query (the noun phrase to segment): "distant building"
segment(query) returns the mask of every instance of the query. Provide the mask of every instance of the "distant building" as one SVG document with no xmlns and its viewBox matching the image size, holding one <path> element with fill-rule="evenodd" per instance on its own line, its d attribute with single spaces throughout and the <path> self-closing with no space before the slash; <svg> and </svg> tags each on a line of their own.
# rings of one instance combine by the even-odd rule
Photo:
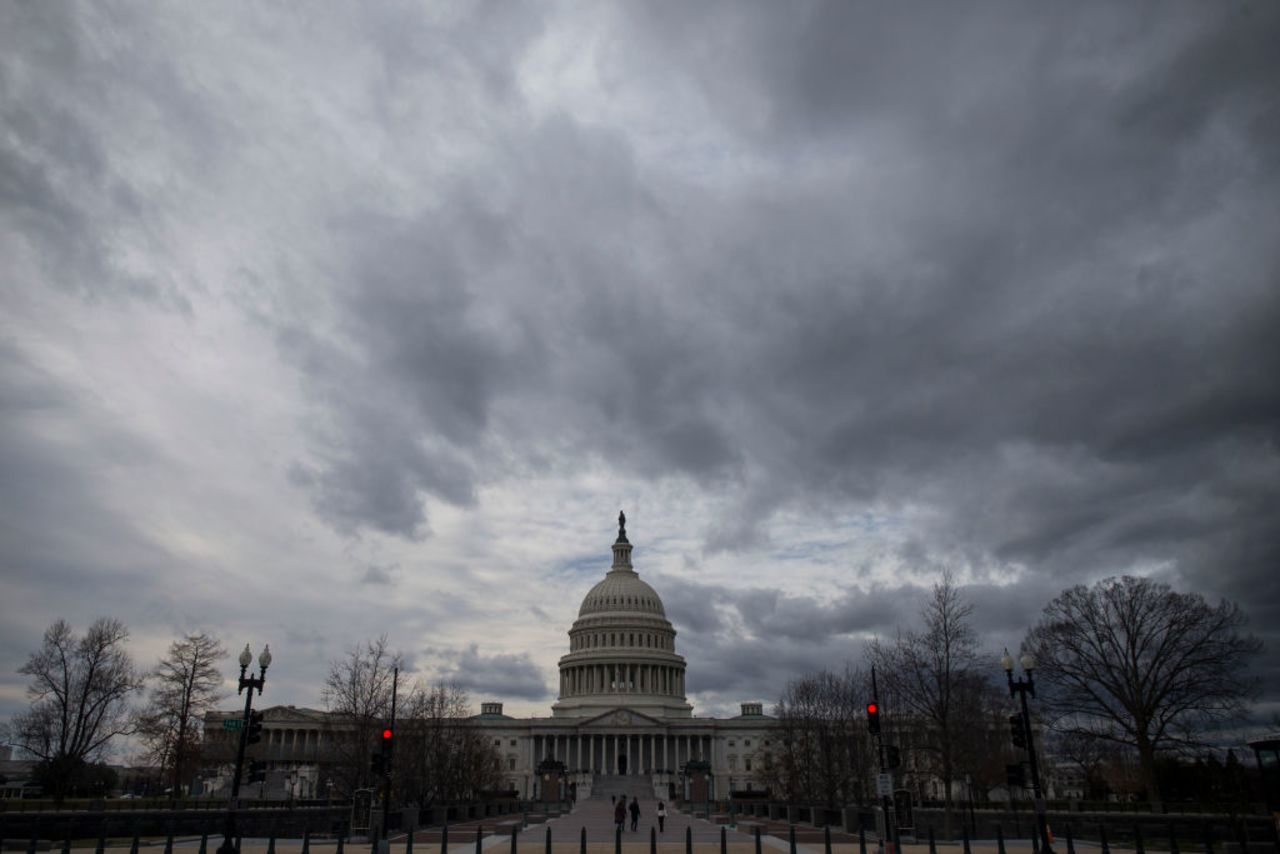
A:
<svg viewBox="0 0 1280 854">
<path fill-rule="evenodd" d="M 686 661 L 676 650 L 676 631 L 666 616 L 661 597 L 634 571 L 624 517 L 621 513 L 611 569 L 586 595 L 569 633 L 569 651 L 559 661 L 559 693 L 548 717 L 516 718 L 504 715 L 502 703 L 485 701 L 471 723 L 479 727 L 499 754 L 508 786 L 526 799 L 540 796 L 539 765 L 548 758 L 563 763 L 565 778 L 580 798 L 589 796 L 594 785 L 615 786 L 623 778 L 647 781 L 657 797 L 668 798 L 684 783 L 679 772 L 693 759 L 710 765 L 707 796 L 724 798 L 730 791 L 763 789 L 760 756 L 768 749 L 775 719 L 764 714 L 762 702 L 743 702 L 740 715 L 729 718 L 696 717 L 686 698 Z M 280 797 L 284 786 L 297 798 L 326 797 L 326 767 L 336 735 L 324 711 L 278 706 L 264 710 L 264 742 L 253 751 L 270 769 L 264 792 Z M 222 730 L 222 719 L 239 717 L 239 712 L 214 712 L 207 715 L 205 731 L 209 738 L 229 740 L 234 733 Z M 229 785 L 229 773 L 206 783 L 214 790 Z"/>
</svg>

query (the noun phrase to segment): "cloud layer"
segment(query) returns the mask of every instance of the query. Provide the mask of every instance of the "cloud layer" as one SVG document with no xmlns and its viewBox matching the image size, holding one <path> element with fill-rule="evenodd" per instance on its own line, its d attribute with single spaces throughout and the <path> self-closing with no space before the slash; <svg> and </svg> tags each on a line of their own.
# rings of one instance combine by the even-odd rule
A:
<svg viewBox="0 0 1280 854">
<path fill-rule="evenodd" d="M 0 13 L 0 176 L 2 485 L 0 714 L 23 705 L 16 669 L 50 621 L 112 614 L 133 626 L 140 657 L 156 655 L 176 631 L 195 625 L 280 646 L 280 691 L 293 702 L 316 703 L 325 662 L 356 640 L 385 632 L 423 668 L 531 712 L 545 708 L 576 604 L 606 565 L 612 515 L 624 504 L 633 521 L 638 565 L 667 601 L 702 709 L 776 696 L 791 674 L 857 657 L 865 640 L 911 622 L 922 589 L 951 567 L 967 585 L 992 648 L 1017 640 L 1043 603 L 1066 585 L 1134 571 L 1243 604 L 1271 649 L 1280 638 L 1279 431 L 1279 114 L 1274 97 L 1280 13 L 1268 6 L 1099 5 L 1064 14 L 1025 6 L 871 9 L 819 2 L 804 4 L 509 6 L 393 3 L 329 14 L 234 5 L 197 10 L 106 4 L 14 4 Z"/>
</svg>

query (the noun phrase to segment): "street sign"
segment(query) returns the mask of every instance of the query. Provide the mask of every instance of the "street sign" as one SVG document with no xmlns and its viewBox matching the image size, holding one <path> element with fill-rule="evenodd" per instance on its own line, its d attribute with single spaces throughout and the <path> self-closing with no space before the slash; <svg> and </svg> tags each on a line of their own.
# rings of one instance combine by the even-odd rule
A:
<svg viewBox="0 0 1280 854">
<path fill-rule="evenodd" d="M 224 730 L 241 730 L 243 727 L 243 719 L 237 718 L 233 719 L 224 719 L 222 722 L 222 726 Z"/>
<path fill-rule="evenodd" d="M 893 786 L 892 775 L 889 773 L 881 773 L 877 775 L 877 796 L 882 797 L 891 796 L 893 792 Z"/>
</svg>

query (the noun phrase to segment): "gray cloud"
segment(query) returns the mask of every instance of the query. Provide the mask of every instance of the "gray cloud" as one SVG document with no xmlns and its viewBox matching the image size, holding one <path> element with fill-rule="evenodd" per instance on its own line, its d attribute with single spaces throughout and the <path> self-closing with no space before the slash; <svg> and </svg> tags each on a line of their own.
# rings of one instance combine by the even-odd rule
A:
<svg viewBox="0 0 1280 854">
<path fill-rule="evenodd" d="M 486 655 L 480 652 L 476 643 L 460 650 L 445 651 L 446 663 L 437 670 L 438 680 L 460 687 L 475 695 L 472 699 L 509 698 L 544 700 L 550 696 L 540 670 L 526 653 Z"/>
<path fill-rule="evenodd" d="M 1181 587 L 1240 601 L 1271 648 L 1280 640 L 1275 508 L 1280 492 L 1277 208 L 1280 120 L 1274 101 L 1280 11 L 1270 7 L 1096 5 L 1065 15 L 1034 6 L 869 9 L 819 1 L 801 5 L 601 6 L 597 15 L 470 5 L 444 20 L 395 4 L 301 28 L 290 12 L 169 17 L 105 7 L 12 6 L 1 13 L 0 214 L 6 258 L 4 346 L 28 377 L 4 386 L 5 593 L 95 577 L 120 589 L 144 584 L 173 558 L 100 476 L 105 458 L 127 473 L 179 464 L 155 449 L 151 410 L 103 426 L 88 399 L 122 394 L 121 379 L 69 383 L 50 365 L 120 358 L 110 347 L 73 356 L 80 331 L 158 313 L 183 318 L 168 348 L 132 363 L 129 387 L 158 388 L 169 360 L 193 362 L 221 412 L 282 400 L 291 435 L 272 446 L 272 480 L 347 545 L 324 558 L 376 587 L 390 580 L 381 550 L 415 545 L 431 564 L 435 516 L 492 513 L 494 491 L 577 473 L 571 491 L 685 486 L 705 557 L 788 548 L 787 514 L 834 521 L 863 513 L 914 527 L 871 559 L 848 568 L 852 588 L 799 595 L 758 576 L 729 591 L 666 573 L 658 584 L 691 662 L 690 685 L 713 703 L 740 689 L 767 699 L 794 669 L 855 657 L 862 638 L 910 621 L 921 577 L 960 566 L 992 645 L 1016 642 L 1041 605 L 1066 585 L 1129 571 L 1151 572 Z M 486 609 L 455 591 L 402 610 L 407 632 Z M 534 659 L 490 659 L 466 660 L 515 681 L 510 697 L 544 698 Z M 261 376 L 223 375 L 230 348 L 266 338 Z M 181 455 L 227 444 L 228 429 L 193 421 Z M 32 411 L 50 412 L 77 431 L 70 448 Z M 288 522 L 289 543 L 324 540 L 304 523 Z M 521 604 L 530 633 L 548 622 L 537 602 Z M 153 612 L 179 622 L 183 608 L 158 595 Z M 557 508 L 565 495 L 535 495 L 526 500 Z M 889 584 L 886 564 L 914 570 Z"/>
</svg>

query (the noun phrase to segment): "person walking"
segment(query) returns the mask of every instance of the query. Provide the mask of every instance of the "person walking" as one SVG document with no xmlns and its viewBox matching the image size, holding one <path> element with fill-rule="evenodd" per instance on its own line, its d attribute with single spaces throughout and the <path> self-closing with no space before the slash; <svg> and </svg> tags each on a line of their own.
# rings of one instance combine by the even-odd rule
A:
<svg viewBox="0 0 1280 854">
<path fill-rule="evenodd" d="M 638 798 L 634 797 L 633 798 L 629 808 L 631 817 L 631 831 L 636 832 L 640 815 L 640 808 L 638 802 Z"/>
<path fill-rule="evenodd" d="M 615 804 L 614 819 L 617 831 L 620 833 L 624 826 L 626 819 L 626 813 L 625 798 L 617 800 Z"/>
<path fill-rule="evenodd" d="M 659 801 L 657 805 L 656 813 L 659 825 L 659 833 L 664 832 L 664 827 L 666 814 L 666 810 L 664 802 Z"/>
</svg>

